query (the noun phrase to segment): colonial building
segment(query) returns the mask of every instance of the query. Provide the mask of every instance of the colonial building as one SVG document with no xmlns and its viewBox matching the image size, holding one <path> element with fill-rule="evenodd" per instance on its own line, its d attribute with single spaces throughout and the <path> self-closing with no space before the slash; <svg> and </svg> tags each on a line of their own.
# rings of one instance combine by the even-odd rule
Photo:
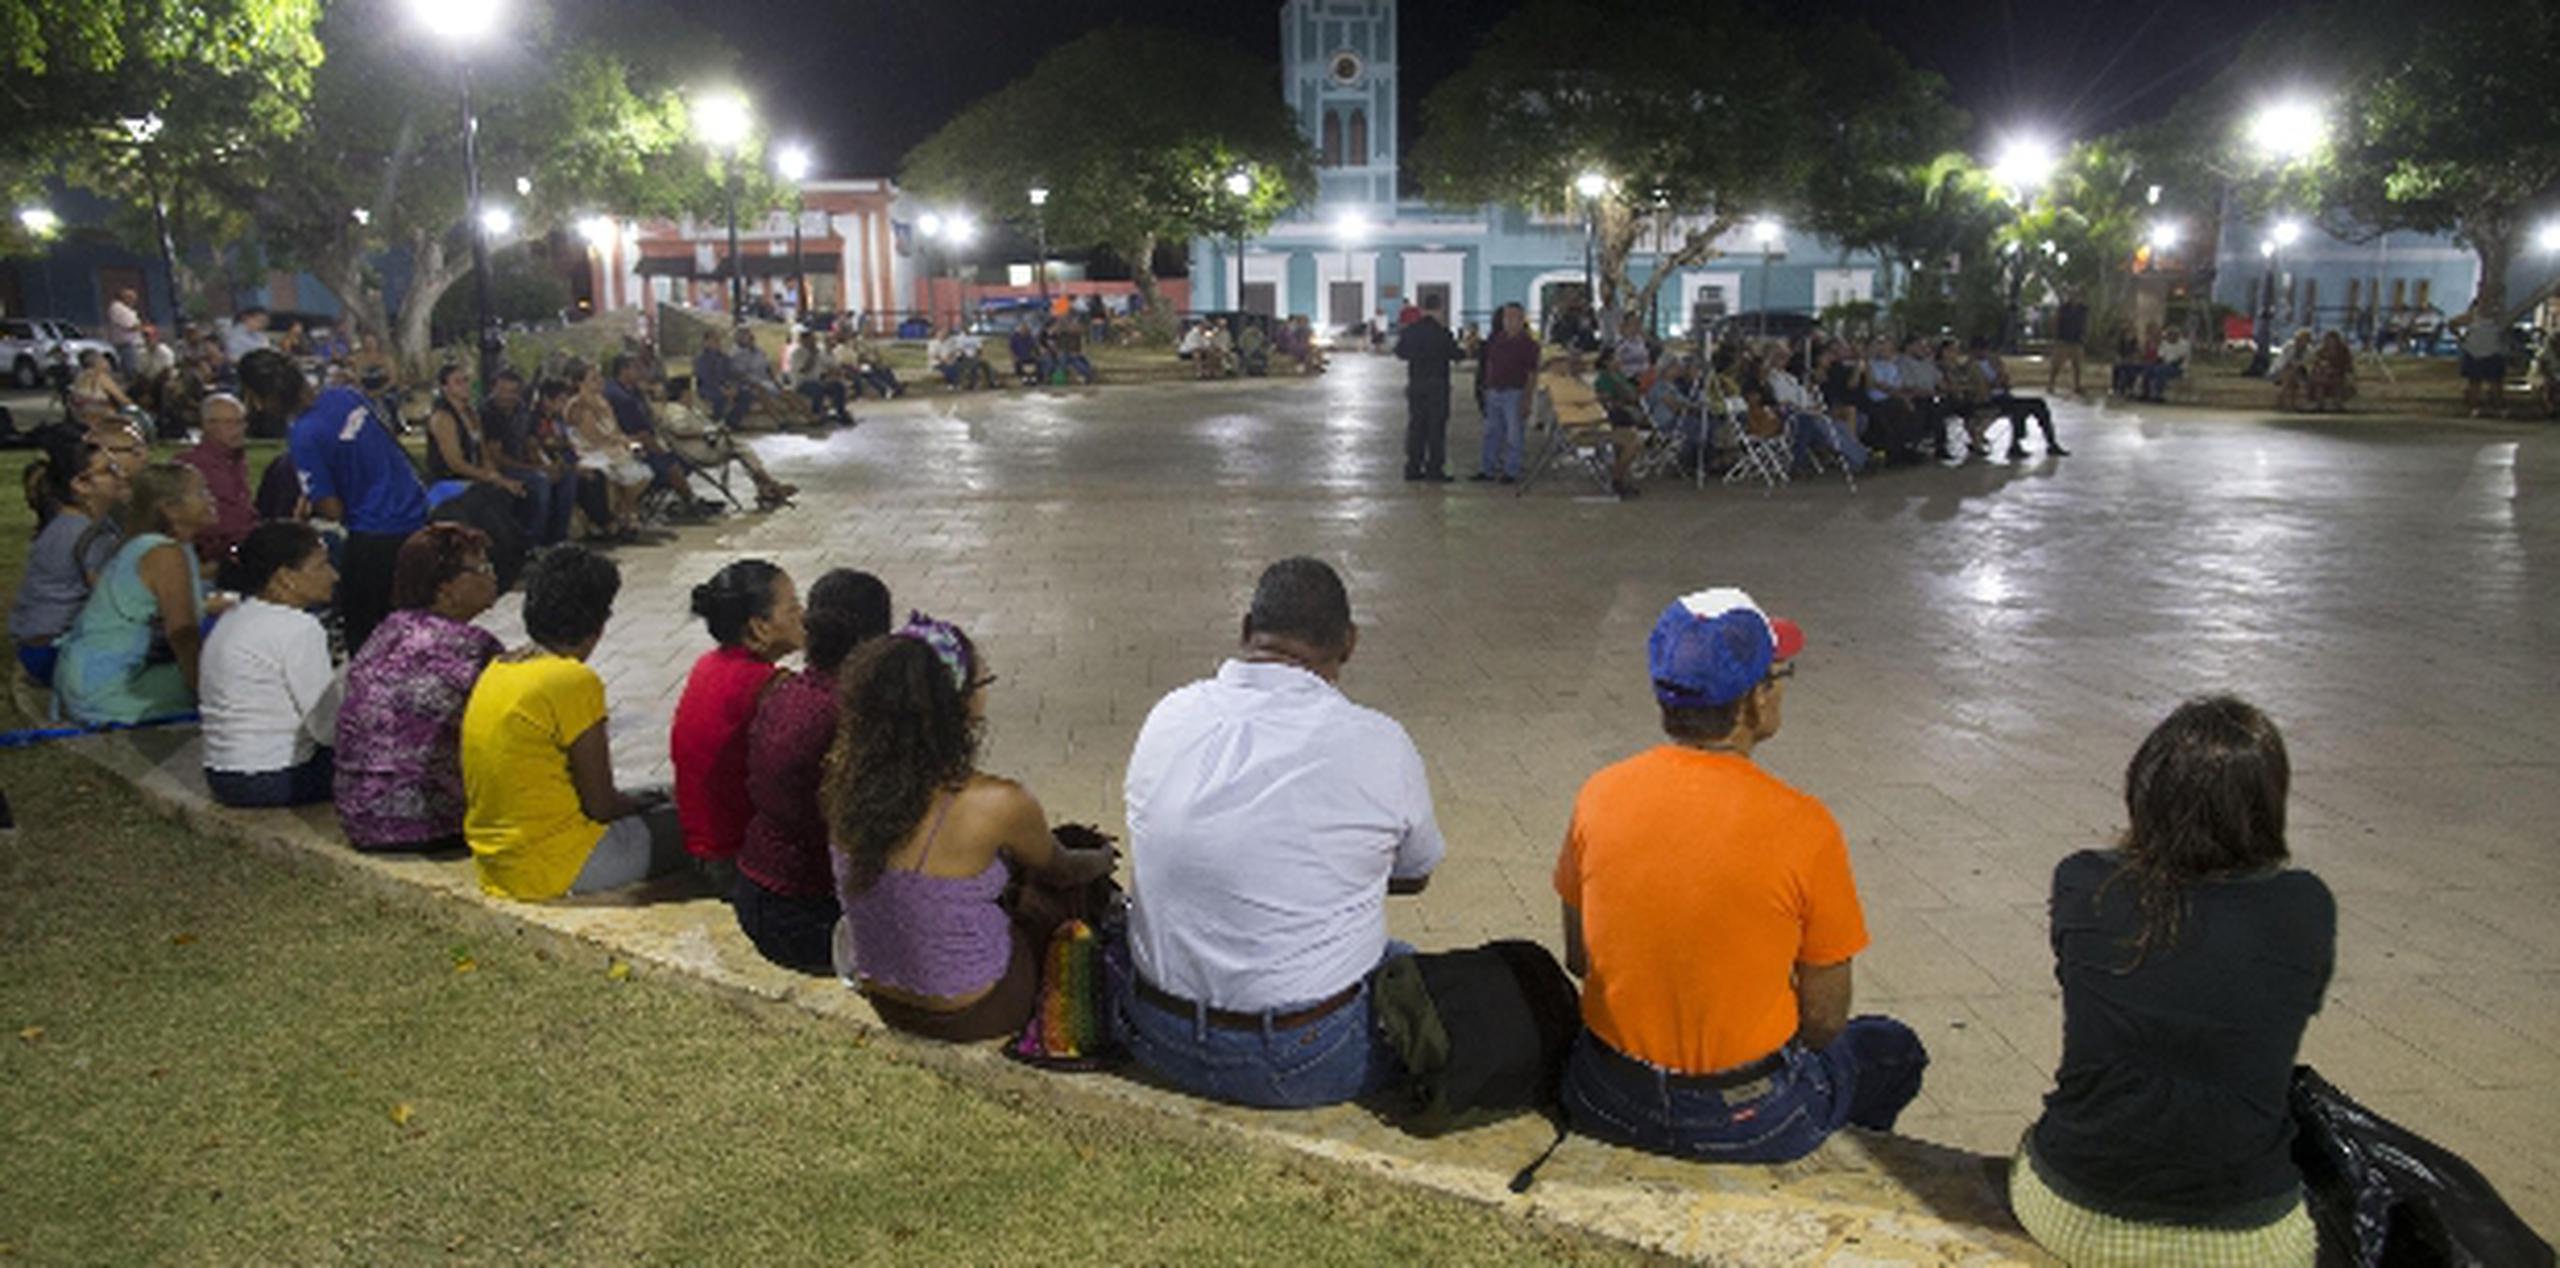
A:
<svg viewBox="0 0 2560 1268">
<path fill-rule="evenodd" d="M 1403 197 L 1399 191 L 1398 33 L 1395 0 L 1290 0 L 1281 13 L 1283 92 L 1320 163 L 1315 202 L 1241 246 L 1226 240 L 1198 240 L 1191 251 L 1193 291 L 1204 309 L 1236 308 L 1282 315 L 1302 314 L 1328 330 L 1392 317 L 1403 305 L 1437 293 L 1457 321 L 1485 322 L 1501 303 L 1523 302 L 1536 329 L 1547 314 L 1583 293 L 1586 278 L 1584 225 L 1581 218 L 1500 206 L 1447 208 Z M 1762 308 L 1811 312 L 1836 304 L 1875 298 L 1879 260 L 1790 231 L 1765 244 L 1739 231 L 1721 245 L 1720 257 L 1680 272 L 1661 289 L 1653 324 L 1665 334 L 1682 331 L 1699 318 Z M 1678 237 L 1642 240 L 1628 264 L 1632 281 L 1643 284 Z"/>
</svg>

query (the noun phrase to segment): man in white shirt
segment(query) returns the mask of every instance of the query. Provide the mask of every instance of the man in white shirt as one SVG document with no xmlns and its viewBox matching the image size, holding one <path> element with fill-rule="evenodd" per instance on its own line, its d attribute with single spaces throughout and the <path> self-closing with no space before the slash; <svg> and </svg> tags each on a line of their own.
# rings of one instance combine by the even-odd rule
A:
<svg viewBox="0 0 2560 1268">
<path fill-rule="evenodd" d="M 1152 710 L 1130 758 L 1126 787 L 1132 886 L 1127 962 L 1114 974 L 1117 1027 L 1141 1065 L 1195 1096 L 1260 1107 L 1300 1107 L 1343 1102 L 1388 1086 L 1402 1071 L 1372 1025 L 1369 976 L 1384 958 L 1411 950 L 1386 938 L 1385 899 L 1391 893 L 1419 893 L 1444 853 L 1421 757 L 1401 725 L 1344 697 L 1335 683 L 1358 642 L 1346 594 L 1334 569 L 1315 559 L 1293 557 L 1265 570 L 1243 625 L 1243 647 L 1210 679 L 1177 689 Z"/>
<path fill-rule="evenodd" d="M 267 332 L 269 313 L 262 307 L 254 306 L 241 311 L 222 336 L 222 350 L 226 359 L 235 365 L 251 352 L 270 348 Z"/>
<path fill-rule="evenodd" d="M 129 376 L 137 376 L 142 373 L 141 358 L 143 338 L 142 321 L 138 310 L 139 296 L 133 288 L 125 288 L 118 291 L 105 310 L 108 340 L 123 373 Z"/>
</svg>

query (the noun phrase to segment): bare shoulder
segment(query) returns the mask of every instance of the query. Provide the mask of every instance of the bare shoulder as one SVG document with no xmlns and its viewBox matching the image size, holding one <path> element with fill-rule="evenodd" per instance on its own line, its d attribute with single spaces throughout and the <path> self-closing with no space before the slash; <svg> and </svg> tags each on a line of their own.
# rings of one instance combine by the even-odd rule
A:
<svg viewBox="0 0 2560 1268">
<path fill-rule="evenodd" d="M 955 809 L 964 811 L 973 817 L 999 821 L 1043 813 L 1040 804 L 1027 787 L 1010 778 L 977 772 L 961 790 L 955 802 Z"/>
</svg>

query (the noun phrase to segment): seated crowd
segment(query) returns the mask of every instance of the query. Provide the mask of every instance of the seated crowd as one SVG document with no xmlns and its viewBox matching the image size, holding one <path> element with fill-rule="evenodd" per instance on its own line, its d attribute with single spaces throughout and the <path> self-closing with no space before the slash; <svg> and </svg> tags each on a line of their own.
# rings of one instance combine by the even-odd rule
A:
<svg viewBox="0 0 2560 1268">
<path fill-rule="evenodd" d="M 1619 338 L 1590 357 L 1568 342 L 1544 350 L 1527 331 L 1522 305 L 1508 304 L 1496 314 L 1495 333 L 1475 353 L 1486 431 L 1476 481 L 1520 480 L 1523 437 L 1531 407 L 1541 399 L 1559 430 L 1604 430 L 1612 442 L 1612 485 L 1622 497 L 1636 494 L 1631 469 L 1648 436 L 1676 437 L 1680 467 L 1724 471 L 1738 462 L 1744 436 L 1779 442 L 1798 471 L 1827 460 L 1857 474 L 1874 465 L 1949 460 L 1949 423 L 1962 425 L 1968 459 L 1988 456 L 1993 426 L 2006 424 L 2008 460 L 2025 459 L 2030 426 L 2041 433 L 2046 454 L 2065 457 L 2047 401 L 2018 393 L 2005 363 L 1984 337 L 1965 342 L 1915 337 L 1898 346 L 1882 335 L 1865 344 L 1816 333 L 1803 341 L 1734 337 L 1714 345 L 1704 358 L 1665 350 L 1629 315 Z"/>
<path fill-rule="evenodd" d="M 710 642 L 687 675 L 668 733 L 674 792 L 616 784 L 604 682 L 591 666 L 622 584 L 612 560 L 576 543 L 541 552 L 523 582 L 524 645 L 507 649 L 471 623 L 497 595 L 484 534 L 458 523 L 416 528 L 393 550 L 387 613 L 338 679 L 313 616 L 338 576 L 316 531 L 283 521 L 254 528 L 226 565 L 239 605 L 155 676 L 114 678 L 142 711 L 200 681 L 208 784 L 226 803 L 259 806 L 330 800 L 356 849 L 469 852 L 486 893 L 536 903 L 667 878 L 726 897 L 748 941 L 776 965 L 845 979 L 894 1029 L 955 1042 L 1014 1036 L 1039 1006 L 1049 934 L 1067 915 L 1110 907 L 1118 851 L 1094 828 L 1053 823 L 1032 789 L 980 766 L 987 700 L 1000 677 L 965 630 L 917 613 L 892 629 L 889 589 L 869 574 L 834 569 L 807 590 L 764 559 L 729 563 L 691 593 Z M 1909 1025 L 1854 1010 L 1853 963 L 1871 944 L 1845 836 L 1821 801 L 1775 778 L 1756 759 L 1781 733 L 1807 637 L 1736 589 L 1714 588 L 1666 605 L 1644 649 L 1663 742 L 1594 773 L 1580 789 L 1552 872 L 1567 970 L 1582 980 L 1580 1022 L 1557 1094 L 1573 1131 L 1641 1150 L 1719 1162 L 1779 1162 L 1805 1156 L 1844 1125 L 1888 1132 L 1920 1092 L 1930 1059 Z M 2335 905 L 2317 877 L 2285 866 L 2286 753 L 2273 724 L 2244 702 L 2218 697 L 2182 706 L 2144 742 L 2125 776 L 2131 828 L 2114 848 L 2073 853 L 2056 866 L 2049 911 L 2064 1013 L 2063 1057 L 2044 1111 L 2018 1148 L 2010 1192 L 2026 1229 L 2067 1263 L 2311 1262 L 2312 1232 L 2287 1144 L 2286 1080 L 2334 965 Z M 1127 760 L 1127 930 L 1103 947 L 1110 1033 L 1150 1076 L 1187 1093 L 1251 1107 L 1315 1107 L 1379 1094 L 1406 1076 L 1372 1000 L 1381 970 L 1416 949 L 1388 936 L 1389 899 L 1422 892 L 1448 856 L 1423 756 L 1399 723 L 1343 692 L 1361 637 L 1338 573 L 1299 557 L 1264 570 L 1226 662 L 1153 707 Z M 194 631 L 191 537 L 210 516 L 193 470 L 162 463 L 132 476 L 127 539 L 103 557 L 125 656 L 140 655 L 151 627 Z M 110 459 L 65 448 L 57 567 L 100 559 L 91 537 L 126 484 Z M 56 681 L 110 680 L 66 655 Z"/>
</svg>

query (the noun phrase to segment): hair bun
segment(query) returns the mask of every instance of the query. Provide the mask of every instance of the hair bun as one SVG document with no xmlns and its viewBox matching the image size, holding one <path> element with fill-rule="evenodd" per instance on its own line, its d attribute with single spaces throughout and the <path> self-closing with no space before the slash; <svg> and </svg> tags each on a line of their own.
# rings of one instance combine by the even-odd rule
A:
<svg viewBox="0 0 2560 1268">
<path fill-rule="evenodd" d="M 714 581 L 706 581 L 693 587 L 690 592 L 690 612 L 697 617 L 710 618 L 719 607 L 722 595 Z"/>
</svg>

